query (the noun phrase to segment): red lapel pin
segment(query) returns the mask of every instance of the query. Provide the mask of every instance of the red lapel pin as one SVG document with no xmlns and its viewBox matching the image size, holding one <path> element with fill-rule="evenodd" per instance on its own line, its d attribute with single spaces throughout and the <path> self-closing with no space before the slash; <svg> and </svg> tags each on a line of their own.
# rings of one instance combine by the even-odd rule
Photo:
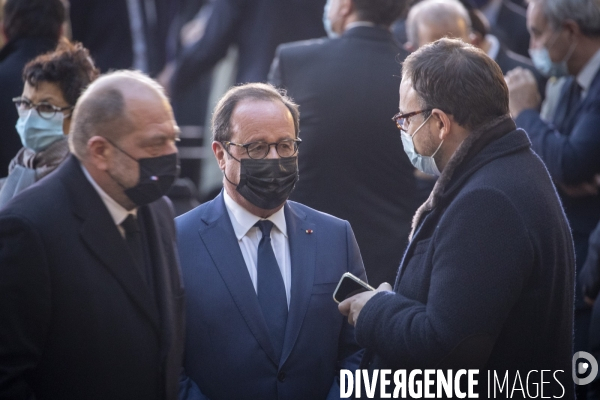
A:
<svg viewBox="0 0 600 400">
<path fill-rule="evenodd" d="M 307 234 L 312 234 L 313 232 L 313 230 L 311 229 L 309 229 L 307 230 L 306 231 Z"/>
</svg>

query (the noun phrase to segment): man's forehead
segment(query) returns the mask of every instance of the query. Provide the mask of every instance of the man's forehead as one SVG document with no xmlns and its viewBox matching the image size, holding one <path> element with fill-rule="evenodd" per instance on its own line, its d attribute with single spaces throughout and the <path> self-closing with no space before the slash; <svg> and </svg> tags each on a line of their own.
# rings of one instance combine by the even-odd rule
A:
<svg viewBox="0 0 600 400">
<path fill-rule="evenodd" d="M 527 24 L 530 30 L 544 31 L 547 26 L 547 20 L 544 14 L 543 9 L 543 1 L 532 1 L 529 5 L 527 11 Z"/>
<path fill-rule="evenodd" d="M 401 82 L 399 90 L 399 111 L 404 113 L 408 112 L 409 105 L 415 100 L 416 96 L 416 92 L 413 87 L 412 82 L 410 78 L 404 77 Z"/>
</svg>

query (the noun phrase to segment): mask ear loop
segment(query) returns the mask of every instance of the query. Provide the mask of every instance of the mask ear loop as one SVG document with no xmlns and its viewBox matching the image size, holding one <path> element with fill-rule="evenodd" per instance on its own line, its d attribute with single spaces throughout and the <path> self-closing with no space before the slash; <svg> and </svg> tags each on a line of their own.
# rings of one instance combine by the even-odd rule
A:
<svg viewBox="0 0 600 400">
<path fill-rule="evenodd" d="M 220 143 L 223 148 L 228 155 L 230 157 L 239 163 L 240 163 L 240 169 L 241 167 L 241 161 L 234 157 L 225 146 L 221 143 Z M 231 184 L 237 188 L 237 187 L 239 184 L 240 183 L 236 184 L 230 180 L 229 179 L 226 174 L 225 169 L 223 169 L 222 172 L 226 180 Z"/>
</svg>

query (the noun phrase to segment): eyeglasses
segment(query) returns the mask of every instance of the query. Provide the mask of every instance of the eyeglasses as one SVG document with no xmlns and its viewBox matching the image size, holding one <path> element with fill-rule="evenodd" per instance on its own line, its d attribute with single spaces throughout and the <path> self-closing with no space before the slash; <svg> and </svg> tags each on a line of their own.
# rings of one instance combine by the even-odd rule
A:
<svg viewBox="0 0 600 400">
<path fill-rule="evenodd" d="M 22 97 L 17 97 L 12 99 L 12 100 L 16 107 L 18 112 L 25 112 L 31 110 L 33 107 L 41 117 L 45 119 L 51 119 L 56 113 L 68 110 L 72 110 L 74 107 L 72 106 L 62 107 L 57 107 L 46 102 L 42 102 L 37 104 L 33 104 L 30 100 Z"/>
<path fill-rule="evenodd" d="M 396 124 L 397 128 L 402 132 L 406 133 L 408 129 L 410 123 L 409 118 L 422 113 L 431 111 L 433 109 L 426 109 L 424 110 L 416 111 L 404 114 L 399 113 L 395 115 L 391 118 Z"/>
<path fill-rule="evenodd" d="M 277 154 L 282 158 L 292 157 L 297 153 L 299 144 L 301 143 L 301 139 L 297 138 L 298 139 L 285 139 L 276 143 L 268 143 L 261 141 L 253 142 L 245 144 L 239 144 L 227 141 L 222 142 L 223 145 L 228 146 L 232 145 L 246 149 L 248 156 L 253 159 L 263 159 L 268 155 L 271 146 L 275 146 Z"/>
</svg>

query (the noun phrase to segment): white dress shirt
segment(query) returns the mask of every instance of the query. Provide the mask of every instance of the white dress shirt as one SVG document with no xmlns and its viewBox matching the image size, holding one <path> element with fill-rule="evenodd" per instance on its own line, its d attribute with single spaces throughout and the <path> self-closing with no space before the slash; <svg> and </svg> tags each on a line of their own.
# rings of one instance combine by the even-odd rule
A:
<svg viewBox="0 0 600 400">
<path fill-rule="evenodd" d="M 130 211 L 127 210 L 118 203 L 103 190 L 94 180 L 84 166 L 81 163 L 80 165 L 85 176 L 97 192 L 108 210 L 110 214 L 122 237 L 125 238 L 125 232 L 121 224 L 131 213 L 135 217 L 137 217 L 137 208 Z"/>
<path fill-rule="evenodd" d="M 256 292 L 257 289 L 257 255 L 259 242 L 262 238 L 262 233 L 259 228 L 254 226 L 261 218 L 252 214 L 234 201 L 224 189 L 224 202 L 252 282 Z M 278 211 L 266 219 L 270 221 L 274 224 L 270 234 L 273 250 L 282 275 L 285 287 L 288 309 L 290 302 L 291 276 L 291 262 L 289 246 L 289 242 L 284 212 L 283 207 Z"/>
</svg>

